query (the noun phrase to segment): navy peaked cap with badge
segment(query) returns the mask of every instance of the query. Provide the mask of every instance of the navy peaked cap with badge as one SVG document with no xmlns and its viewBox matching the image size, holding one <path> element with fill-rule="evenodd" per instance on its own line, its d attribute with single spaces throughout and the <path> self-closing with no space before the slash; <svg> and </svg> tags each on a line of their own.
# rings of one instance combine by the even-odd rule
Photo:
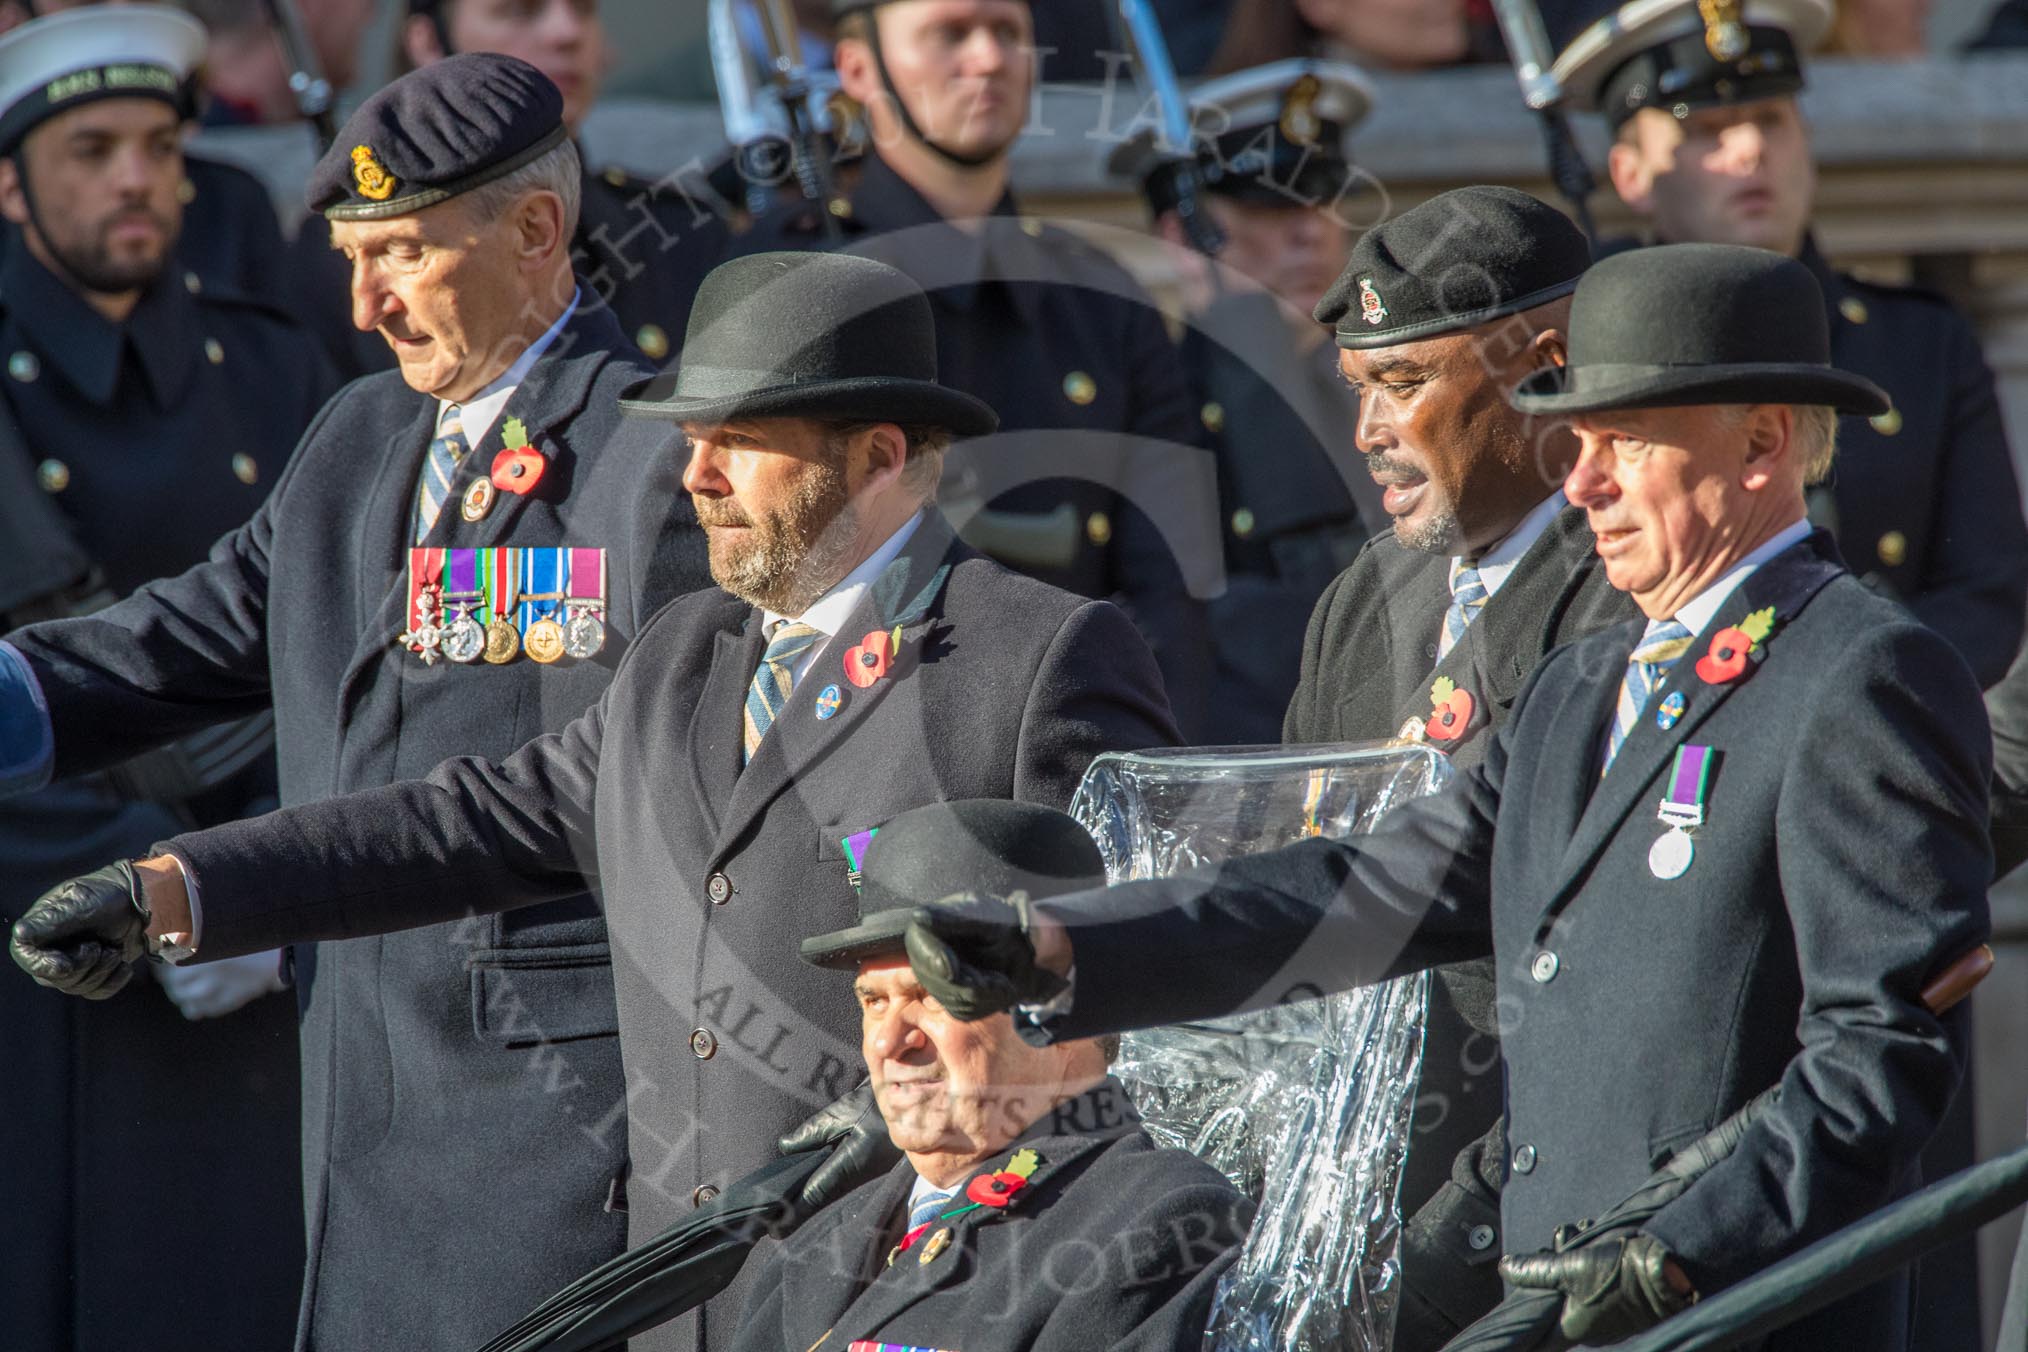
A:
<svg viewBox="0 0 2028 1352">
<path fill-rule="evenodd" d="M 1355 245 L 1346 268 L 1313 312 L 1317 322 L 1334 326 L 1339 348 L 1369 349 L 1422 340 L 1470 328 L 1551 302 L 1574 291 L 1591 261 L 1590 243 L 1564 214 L 1525 193 L 1505 187 L 1472 186 L 1443 193 L 1367 231 Z"/>
<path fill-rule="evenodd" d="M 1886 412 L 1891 402 L 1871 380 L 1832 366 L 1826 309 L 1820 287 L 1807 266 L 1781 253 L 1732 245 L 1672 244 L 1631 251 L 1601 261 L 1578 286 L 1572 306 L 1567 366 L 1540 369 L 1521 384 L 1510 401 L 1527 414 L 1574 414 L 1618 409 L 1752 403 L 1819 405 L 1868 416 Z"/>
<path fill-rule="evenodd" d="M 1104 862 L 1094 839 L 1068 814 L 1047 806 L 1001 799 L 974 799 L 932 803 L 903 813 L 876 830 L 865 849 L 859 898 L 860 924 L 804 939 L 800 947 L 804 960 L 820 967 L 850 968 L 869 956 L 904 952 L 903 937 L 914 909 L 967 891 L 1005 897 L 1019 891 L 1034 899 L 1105 885 Z"/>
<path fill-rule="evenodd" d="M 1805 86 L 1801 52 L 1811 49 L 1833 22 L 1832 0 L 1666 0 L 1631 0 L 1573 34 L 1552 33 L 1562 48 L 1551 71 L 1575 107 L 1600 112 L 1615 129 L 1643 108 L 1664 109 L 1681 118 L 1698 109 L 1795 94 Z"/>
<path fill-rule="evenodd" d="M 161 3 L 80 8 L 31 20 L 0 37 L 0 154 L 11 150 L 37 125 L 62 112 L 100 99 L 138 97 L 165 101 L 187 117 L 190 110 L 188 77 L 204 58 L 208 41 L 202 24 L 179 9 Z"/>
<path fill-rule="evenodd" d="M 910 277 L 886 264 L 853 255 L 771 251 L 728 260 L 706 277 L 693 305 L 677 368 L 627 390 L 620 406 L 631 414 L 707 423 L 734 417 L 793 417 L 933 425 L 962 437 L 986 435 L 999 424 L 993 409 L 972 396 L 938 383 L 936 320 L 927 296 Z"/>
<path fill-rule="evenodd" d="M 415 212 L 486 184 L 527 165 L 566 140 L 562 96 L 554 84 L 531 64 L 495 52 L 457 54 L 406 74 L 372 95 L 353 113 L 311 173 L 305 191 L 307 206 L 334 221 L 384 219 Z"/>
</svg>

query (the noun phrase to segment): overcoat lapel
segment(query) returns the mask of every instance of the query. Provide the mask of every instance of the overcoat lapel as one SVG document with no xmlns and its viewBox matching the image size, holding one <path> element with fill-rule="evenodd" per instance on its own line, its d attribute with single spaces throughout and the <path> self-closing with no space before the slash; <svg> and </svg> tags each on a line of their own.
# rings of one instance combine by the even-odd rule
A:
<svg viewBox="0 0 2028 1352">
<path fill-rule="evenodd" d="M 893 691 L 915 678 L 931 611 L 949 575 L 954 537 L 942 514 L 932 512 L 880 576 L 853 614 L 800 680 L 750 763 L 741 771 L 720 824 L 714 853 L 723 853 L 773 800 L 842 744 Z M 862 689 L 845 680 L 844 655 L 868 633 L 889 633 L 901 629 L 900 652 L 887 676 Z M 815 707 L 818 696 L 830 685 L 837 685 L 844 701 L 832 718 L 818 719 Z"/>
<path fill-rule="evenodd" d="M 1794 621 L 1812 596 L 1843 569 L 1819 552 L 1821 532 L 1787 550 L 1758 569 L 1728 598 L 1657 690 L 1623 744 L 1609 772 L 1600 777 L 1604 730 L 1616 700 L 1624 665 L 1645 626 L 1627 625 L 1619 665 L 1571 695 L 1550 734 L 1552 753 L 1566 762 L 1557 768 L 1579 792 L 1595 783 L 1561 860 L 1557 882 L 1540 923 L 1547 925 L 1574 893 L 1589 868 L 1635 808 L 1660 804 L 1658 777 L 1676 751 L 1734 693 L 1753 684 L 1763 663 L 1752 663 L 1739 679 L 1721 684 L 1707 683 L 1694 670 L 1719 630 L 1738 626 L 1750 613 L 1773 606 L 1777 625 L 1766 643 L 1763 661 L 1779 661 L 1782 628 Z M 1686 701 L 1680 717 L 1665 731 L 1655 720 L 1655 706 L 1671 692 L 1680 692 Z M 1588 727 L 1567 717 L 1589 718 Z"/>
<path fill-rule="evenodd" d="M 876 1188 L 848 1197 L 810 1223 L 826 1226 L 822 1236 L 799 1236 L 799 1250 L 814 1254 L 816 1260 L 783 1264 L 781 1309 L 796 1316 L 801 1326 L 784 1329 L 795 1352 L 819 1343 L 836 1348 L 846 1345 L 826 1332 L 835 1334 L 838 1319 L 885 1269 L 885 1254 L 899 1239 L 905 1220 L 905 1209 L 916 1175 L 912 1167 L 903 1161 Z"/>
<path fill-rule="evenodd" d="M 690 719 L 687 755 L 699 801 L 713 832 L 717 833 L 724 810 L 732 798 L 742 769 L 743 711 L 746 694 L 765 649 L 761 611 L 729 597 L 713 642 L 712 655 L 704 686 Z"/>
<path fill-rule="evenodd" d="M 424 397 L 406 426 L 392 438 L 380 464 L 362 520 L 362 536 L 354 595 L 364 598 L 378 597 L 377 605 L 370 602 L 361 609 L 363 624 L 340 680 L 340 701 L 347 699 L 354 683 L 378 662 L 408 627 L 408 551 L 412 535 L 417 487 L 423 459 L 434 431 L 438 406 L 436 400 Z"/>
</svg>

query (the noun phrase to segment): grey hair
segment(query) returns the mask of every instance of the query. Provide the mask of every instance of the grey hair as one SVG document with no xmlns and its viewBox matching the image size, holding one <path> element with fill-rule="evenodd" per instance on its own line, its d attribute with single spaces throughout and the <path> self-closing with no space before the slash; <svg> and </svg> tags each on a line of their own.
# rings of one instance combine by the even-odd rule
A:
<svg viewBox="0 0 2028 1352">
<path fill-rule="evenodd" d="M 555 147 L 522 167 L 478 187 L 465 194 L 468 207 L 478 220 L 489 223 L 498 219 L 531 192 L 552 191 L 561 201 L 564 215 L 563 234 L 565 239 L 575 238 L 580 213 L 583 172 L 579 153 L 574 143 L 567 137 Z"/>
<path fill-rule="evenodd" d="M 954 439 L 950 430 L 940 426 L 923 424 L 899 424 L 905 437 L 906 457 L 901 482 L 925 502 L 934 497 L 941 479 L 945 453 Z M 854 434 L 880 424 L 866 421 L 842 422 L 829 424 L 829 438 L 834 445 L 840 444 Z"/>
<path fill-rule="evenodd" d="M 1838 423 L 1838 414 L 1832 407 L 1821 405 L 1799 405 L 1793 407 L 1794 421 L 1794 436 L 1806 486 L 1823 482 L 1829 476 L 1835 459 Z"/>
</svg>

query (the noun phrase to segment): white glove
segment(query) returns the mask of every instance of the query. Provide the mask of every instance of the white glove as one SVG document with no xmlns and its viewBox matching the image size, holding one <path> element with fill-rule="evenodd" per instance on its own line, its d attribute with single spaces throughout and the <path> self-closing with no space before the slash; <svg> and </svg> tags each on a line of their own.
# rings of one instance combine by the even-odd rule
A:
<svg viewBox="0 0 2028 1352">
<path fill-rule="evenodd" d="M 169 998 L 189 1021 L 225 1016 L 261 996 L 285 990 L 281 950 L 270 950 L 212 962 L 179 965 L 152 963 L 148 965 L 156 974 Z"/>
</svg>

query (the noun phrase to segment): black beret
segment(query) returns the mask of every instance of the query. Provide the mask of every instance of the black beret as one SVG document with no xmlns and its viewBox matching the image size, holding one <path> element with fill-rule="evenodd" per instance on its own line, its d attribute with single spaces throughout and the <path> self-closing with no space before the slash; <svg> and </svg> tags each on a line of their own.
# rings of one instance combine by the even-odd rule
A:
<svg viewBox="0 0 2028 1352">
<path fill-rule="evenodd" d="M 1106 881 L 1102 856 L 1093 838 L 1066 813 L 1040 805 L 991 798 L 928 804 L 895 817 L 862 842 L 859 925 L 807 938 L 800 945 L 803 958 L 814 965 L 850 968 L 868 956 L 903 952 L 903 936 L 913 909 L 968 890 L 1003 897 L 1020 890 L 1033 899 L 1102 886 Z"/>
<path fill-rule="evenodd" d="M 531 65 L 503 54 L 477 52 L 451 56 L 403 76 L 372 95 L 354 112 L 312 172 L 305 189 L 308 207 L 334 221 L 384 219 L 418 211 L 511 173 L 559 145 L 566 137 L 561 94 L 550 80 Z"/>
<path fill-rule="evenodd" d="M 1516 189 L 1478 185 L 1446 192 L 1366 232 L 1355 245 L 1347 267 L 1313 312 L 1318 322 L 1335 326 L 1338 346 L 1349 349 L 1385 347 L 1463 330 L 1570 295 L 1590 263 L 1590 247 L 1583 233 L 1561 212 Z"/>
</svg>

